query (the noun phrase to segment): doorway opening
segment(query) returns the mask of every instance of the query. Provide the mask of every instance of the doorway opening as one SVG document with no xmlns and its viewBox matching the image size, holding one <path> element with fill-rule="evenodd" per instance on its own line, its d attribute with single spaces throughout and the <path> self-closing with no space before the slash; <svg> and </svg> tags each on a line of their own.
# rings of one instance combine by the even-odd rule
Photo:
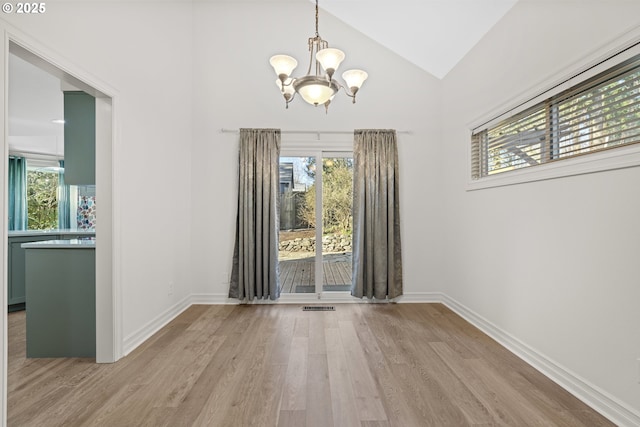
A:
<svg viewBox="0 0 640 427">
<path fill-rule="evenodd" d="M 107 363 L 117 361 L 122 353 L 121 344 L 121 319 L 118 289 L 115 284 L 113 248 L 115 243 L 113 190 L 113 129 L 114 123 L 112 90 L 76 69 L 73 65 L 67 64 L 62 68 L 64 61 L 58 58 L 43 47 L 33 48 L 29 46 L 37 46 L 36 42 L 19 41 L 11 36 L 5 57 L 12 55 L 47 73 L 54 78 L 59 79 L 61 88 L 70 86 L 95 97 L 95 198 L 100 201 L 99 222 L 96 228 L 96 276 L 95 280 L 96 292 L 96 363 Z M 4 111 L 6 125 L 12 118 L 11 111 Z M 11 85 L 11 75 L 5 74 L 4 79 L 7 86 Z M 5 272 L 3 291 L 7 296 L 7 278 Z M 8 156 L 8 141 L 4 141 L 4 155 Z M 4 184 L 6 193 L 7 184 L 5 172 Z M 9 229 L 5 218 L 4 229 Z M 6 244 L 3 254 L 7 258 Z M 4 327 L 6 332 L 7 324 L 5 316 Z M 7 199 L 4 200 L 6 212 Z M 3 377 L 7 379 L 5 371 Z"/>
<path fill-rule="evenodd" d="M 321 151 L 300 156 L 284 156 L 280 158 L 280 195 L 279 261 L 281 293 L 304 294 L 346 293 L 350 291 L 352 279 L 352 239 L 353 221 L 352 214 L 353 192 L 353 156 L 351 152 L 325 152 Z"/>
</svg>

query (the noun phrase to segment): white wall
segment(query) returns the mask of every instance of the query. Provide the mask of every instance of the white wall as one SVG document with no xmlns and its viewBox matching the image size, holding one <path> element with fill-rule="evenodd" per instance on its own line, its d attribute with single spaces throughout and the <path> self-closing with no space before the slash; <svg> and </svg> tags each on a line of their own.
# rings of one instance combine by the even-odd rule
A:
<svg viewBox="0 0 640 427">
<path fill-rule="evenodd" d="M 400 137 L 405 292 L 412 293 L 445 291 L 451 297 L 630 407 L 640 410 L 636 357 L 640 356 L 638 336 L 640 289 L 636 284 L 640 204 L 634 184 L 640 177 L 638 168 L 466 193 L 468 134 L 467 124 L 569 66 L 638 21 L 640 3 L 621 0 L 548 2 L 521 0 L 442 83 L 325 13 L 320 16 L 320 34 L 348 54 L 343 68 L 362 67 L 371 72 L 355 106 L 344 95 L 335 98 L 328 115 L 297 100 L 285 111 L 268 59 L 273 53 L 291 53 L 300 61 L 299 73 L 306 71 L 306 39 L 313 34 L 313 6 L 304 2 L 273 4 L 222 2 L 136 2 L 51 2 L 42 16 L 3 15 L 11 24 L 118 91 L 114 109 L 116 117 L 116 202 L 122 207 L 120 247 L 116 247 L 124 302 L 123 336 L 128 337 L 192 293 L 213 297 L 227 294 L 235 221 L 237 135 L 220 133 L 220 128 L 271 127 L 286 129 L 350 130 L 356 128 L 392 128 L 414 132 Z M 167 296 L 168 282 L 175 283 L 174 295 Z"/>
<path fill-rule="evenodd" d="M 640 251 L 640 202 L 637 185 L 640 180 L 640 168 L 634 168 L 470 192 L 465 191 L 470 133 L 469 124 L 499 107 L 517 101 L 519 95 L 553 76 L 571 72 L 580 60 L 638 23 L 640 3 L 627 1 L 587 2 L 568 1 L 558 2 L 521 0 L 481 41 L 444 80 L 443 91 L 443 179 L 448 234 L 444 242 L 447 282 L 444 290 L 448 295 L 498 327 L 628 407 L 640 412 L 640 389 L 637 360 L 640 356 L 638 262 Z"/>
<path fill-rule="evenodd" d="M 237 197 L 237 135 L 220 133 L 221 128 L 268 127 L 290 130 L 352 130 L 358 128 L 390 128 L 414 131 L 411 135 L 399 134 L 399 158 L 401 170 L 401 205 L 405 293 L 441 290 L 441 284 L 438 240 L 439 232 L 441 188 L 438 176 L 440 82 L 436 79 L 321 10 L 319 33 L 333 46 L 344 50 L 347 56 L 340 69 L 361 68 L 369 70 L 369 79 L 365 82 L 355 105 L 343 94 L 338 94 L 326 115 L 322 107 L 314 108 L 297 98 L 287 109 L 275 83 L 276 77 L 268 61 L 272 54 L 287 53 L 297 58 L 299 64 L 293 75 L 304 75 L 308 65 L 307 39 L 314 34 L 314 6 L 306 2 L 279 4 L 217 2 L 194 4 L 195 51 L 194 76 L 194 115 L 192 241 L 194 292 L 212 300 L 227 295 L 228 277 L 231 268 Z M 282 140 L 296 138 L 286 134 Z"/>
<path fill-rule="evenodd" d="M 114 202 L 121 207 L 121 217 L 114 219 L 120 226 L 121 245 L 115 248 L 115 257 L 119 267 L 123 304 L 123 336 L 125 340 L 191 293 L 189 252 L 190 228 L 188 221 L 191 189 L 190 173 L 191 129 L 191 100 L 192 16 L 191 3 L 161 2 L 91 2 L 47 2 L 47 12 L 39 16 L 3 15 L 6 20 L 29 38 L 45 46 L 58 57 L 118 91 L 114 103 L 116 144 Z M 168 295 L 168 283 L 173 281 L 175 289 L 172 296 Z"/>
<path fill-rule="evenodd" d="M 348 57 L 342 67 L 363 67 L 371 72 L 355 106 L 348 97 L 337 97 L 328 115 L 297 100 L 287 111 L 274 83 L 275 77 L 267 59 L 282 48 L 300 58 L 300 73 L 305 72 L 306 40 L 313 32 L 313 5 L 305 2 L 277 7 L 249 4 L 187 2 L 136 2 L 52 2 L 41 16 L 4 15 L 4 19 L 20 34 L 117 91 L 114 102 L 116 146 L 115 203 L 121 207 L 121 217 L 116 219 L 121 239 L 115 251 L 123 302 L 123 338 L 133 340 L 148 325 L 191 294 L 226 295 L 230 268 L 234 236 L 237 157 L 237 135 L 219 133 L 220 127 L 277 127 L 285 129 L 351 130 L 357 128 L 392 128 L 412 131 L 412 135 L 400 135 L 400 145 L 406 292 L 420 292 L 439 289 L 439 248 L 423 244 L 422 236 L 436 242 L 440 212 L 432 206 L 441 198 L 435 173 L 438 155 L 438 106 L 440 102 L 440 82 L 327 14 L 321 14 L 321 32 L 332 44 L 346 50 Z M 172 296 L 167 295 L 170 281 L 176 287 Z M 426 252 L 428 263 L 421 260 Z"/>
</svg>

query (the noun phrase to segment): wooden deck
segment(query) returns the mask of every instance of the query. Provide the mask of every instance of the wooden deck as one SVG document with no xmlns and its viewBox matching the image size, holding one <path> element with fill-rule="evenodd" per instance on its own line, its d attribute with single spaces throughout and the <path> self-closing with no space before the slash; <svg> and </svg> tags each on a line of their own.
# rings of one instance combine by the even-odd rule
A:
<svg viewBox="0 0 640 427">
<path fill-rule="evenodd" d="M 315 263 L 312 257 L 299 260 L 284 260 L 279 262 L 280 276 L 280 281 L 282 293 L 315 293 Z M 323 261 L 323 291 L 349 291 L 352 279 L 352 265 L 350 261 Z"/>
</svg>

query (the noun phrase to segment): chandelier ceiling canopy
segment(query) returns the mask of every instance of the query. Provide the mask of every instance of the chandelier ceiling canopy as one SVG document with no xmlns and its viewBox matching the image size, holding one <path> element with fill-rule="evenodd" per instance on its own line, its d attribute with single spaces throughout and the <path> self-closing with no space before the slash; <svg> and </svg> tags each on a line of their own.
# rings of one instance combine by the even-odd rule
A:
<svg viewBox="0 0 640 427">
<path fill-rule="evenodd" d="M 323 104 L 327 111 L 330 103 L 338 91 L 343 88 L 346 95 L 352 98 L 354 104 L 355 102 L 356 94 L 368 76 L 367 72 L 357 69 L 347 70 L 342 74 L 345 84 L 341 84 L 334 78 L 334 74 L 345 57 L 345 53 L 338 49 L 330 48 L 327 41 L 321 38 L 318 31 L 318 0 L 316 0 L 315 13 L 315 36 L 308 39 L 308 44 L 310 55 L 308 70 L 305 76 L 297 78 L 290 76 L 298 64 L 297 60 L 290 56 L 282 54 L 275 55 L 270 58 L 270 63 L 274 69 L 277 76 L 276 84 L 280 89 L 286 103 L 286 109 L 297 93 L 307 102 L 315 106 Z"/>
</svg>

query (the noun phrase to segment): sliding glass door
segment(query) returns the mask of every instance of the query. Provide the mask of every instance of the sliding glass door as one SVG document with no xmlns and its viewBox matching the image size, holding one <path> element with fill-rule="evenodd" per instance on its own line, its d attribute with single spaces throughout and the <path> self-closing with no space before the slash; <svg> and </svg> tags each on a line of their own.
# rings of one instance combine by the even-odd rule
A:
<svg viewBox="0 0 640 427">
<path fill-rule="evenodd" d="M 315 152 L 300 156 L 280 157 L 280 216 L 279 253 L 280 281 L 283 293 L 303 294 L 308 293 L 322 294 L 324 292 L 349 292 L 351 280 L 353 173 L 353 160 L 351 152 Z"/>
<path fill-rule="evenodd" d="M 334 154 L 330 157 L 324 157 L 322 163 L 322 246 L 321 256 L 323 279 L 322 291 L 349 291 L 351 286 L 352 264 L 351 260 L 352 252 L 352 230 L 353 220 L 352 213 L 353 191 L 353 159 L 351 154 L 347 157 L 339 157 Z"/>
<path fill-rule="evenodd" d="M 315 245 L 316 237 L 316 176 L 315 172 L 316 157 L 280 157 L 280 171 L 279 216 L 280 220 L 279 235 L 279 261 L 280 281 L 282 293 L 315 293 L 315 267 L 316 249 Z"/>
</svg>

